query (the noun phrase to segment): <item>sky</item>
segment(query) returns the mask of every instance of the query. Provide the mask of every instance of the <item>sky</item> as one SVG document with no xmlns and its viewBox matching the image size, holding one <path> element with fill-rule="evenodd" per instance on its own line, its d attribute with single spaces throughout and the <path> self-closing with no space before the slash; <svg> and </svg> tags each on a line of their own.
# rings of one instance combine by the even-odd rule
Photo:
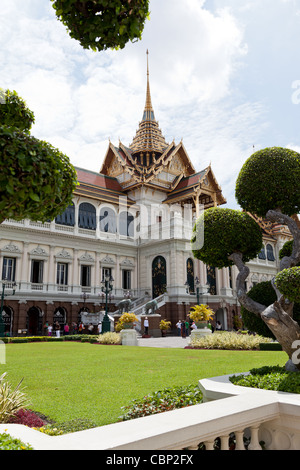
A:
<svg viewBox="0 0 300 470">
<path fill-rule="evenodd" d="M 84 50 L 76 40 L 70 38 L 64 25 L 58 21 L 50 0 L 1 0 L 0 21 L 0 87 L 17 91 L 36 116 L 32 132 L 35 137 L 47 141 L 67 155 L 74 166 L 99 172 L 109 143 L 130 145 L 142 118 L 146 94 L 146 50 L 149 49 L 150 84 L 154 112 L 167 142 L 182 141 L 197 172 L 210 164 L 230 208 L 238 208 L 235 198 L 235 182 L 242 165 L 253 152 L 266 147 L 281 146 L 300 151 L 300 1 L 294 0 L 150 0 L 150 20 L 147 20 L 141 41 L 128 43 L 123 50 L 98 52 Z"/>
</svg>

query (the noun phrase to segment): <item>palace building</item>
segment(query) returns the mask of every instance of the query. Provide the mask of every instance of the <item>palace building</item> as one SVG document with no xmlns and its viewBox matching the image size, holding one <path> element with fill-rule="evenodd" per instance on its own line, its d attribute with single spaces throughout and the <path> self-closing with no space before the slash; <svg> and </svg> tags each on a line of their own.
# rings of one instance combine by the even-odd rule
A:
<svg viewBox="0 0 300 470">
<path fill-rule="evenodd" d="M 132 143 L 127 146 L 121 142 L 116 146 L 110 142 L 99 173 L 76 167 L 79 184 L 74 192 L 73 203 L 65 212 L 52 221 L 42 223 L 25 220 L 20 221 L 6 220 L 0 227 L 0 263 L 3 287 L 2 292 L 3 308 L 2 312 L 6 333 L 12 335 L 42 335 L 45 322 L 71 325 L 80 321 L 82 312 L 96 313 L 104 310 L 104 298 L 100 284 L 106 274 L 112 278 L 113 289 L 109 298 L 109 312 L 116 312 L 119 301 L 130 296 L 133 308 L 143 310 L 143 305 L 152 298 L 158 299 L 158 314 L 171 322 L 174 330 L 177 321 L 186 317 L 191 306 L 198 302 L 210 304 L 225 329 L 231 329 L 239 308 L 235 291 L 236 268 L 216 269 L 193 258 L 190 242 L 193 225 L 201 210 L 226 204 L 222 190 L 210 165 L 200 171 L 196 171 L 182 142 L 166 142 L 155 116 L 150 92 L 148 59 L 145 109 Z M 291 236 L 285 227 L 277 226 L 258 220 L 264 235 L 264 248 L 257 258 L 249 263 L 251 272 L 247 281 L 248 287 L 264 280 L 269 280 L 278 272 L 278 251 Z M 150 332 L 157 334 L 157 324 L 150 324 Z M 16 282 L 15 294 L 10 290 Z"/>
</svg>

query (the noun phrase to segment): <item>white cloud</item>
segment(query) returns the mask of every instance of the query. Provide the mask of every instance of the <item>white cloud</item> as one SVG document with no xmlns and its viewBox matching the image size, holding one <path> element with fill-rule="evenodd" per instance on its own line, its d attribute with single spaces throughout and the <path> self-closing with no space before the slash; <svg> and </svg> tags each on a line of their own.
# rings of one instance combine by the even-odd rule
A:
<svg viewBox="0 0 300 470">
<path fill-rule="evenodd" d="M 262 131 L 266 129 L 263 105 L 256 100 L 252 103 L 251 98 L 242 94 L 234 81 L 247 57 L 247 45 L 244 41 L 244 27 L 237 20 L 231 10 L 222 7 L 215 11 L 208 9 L 205 0 L 150 0 L 151 18 L 146 24 L 142 41 L 134 44 L 128 44 L 124 50 L 98 53 L 83 50 L 77 41 L 70 39 L 64 26 L 57 21 L 50 0 L 45 3 L 38 0 L 1 0 L 0 25 L 0 62 L 6 66 L 1 69 L 1 86 L 14 89 L 24 98 L 35 113 L 36 123 L 32 133 L 37 137 L 47 140 L 69 155 L 73 164 L 99 172 L 110 138 L 116 144 L 119 139 L 127 145 L 131 143 L 144 108 L 146 85 L 146 49 L 149 49 L 151 91 L 155 114 L 168 141 L 174 138 L 177 142 L 182 138 L 195 167 L 200 170 L 210 162 L 227 198 L 231 201 L 237 172 L 241 165 L 241 160 L 248 157 L 253 144 L 259 145 Z"/>
</svg>

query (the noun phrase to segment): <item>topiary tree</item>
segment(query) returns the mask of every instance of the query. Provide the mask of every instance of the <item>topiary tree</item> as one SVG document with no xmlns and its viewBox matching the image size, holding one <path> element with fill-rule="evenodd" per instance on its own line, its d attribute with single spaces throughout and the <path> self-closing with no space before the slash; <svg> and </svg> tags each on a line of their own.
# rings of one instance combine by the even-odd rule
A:
<svg viewBox="0 0 300 470">
<path fill-rule="evenodd" d="M 0 163 L 1 167 L 0 178 L 0 224 L 7 218 L 18 220 L 26 218 L 37 221 L 44 221 L 54 218 L 65 210 L 72 201 L 72 195 L 77 183 L 77 175 L 67 156 L 46 142 L 37 139 L 29 134 L 34 120 L 34 115 L 27 107 L 25 103 L 15 92 L 1 90 L 0 119 Z"/>
<path fill-rule="evenodd" d="M 297 342 L 300 338 L 300 327 L 293 317 L 295 300 L 299 301 L 300 283 L 300 277 L 297 265 L 300 261 L 300 228 L 294 215 L 300 212 L 300 154 L 287 149 L 275 147 L 262 150 L 253 154 L 244 164 L 237 179 L 236 186 L 236 199 L 243 209 L 278 224 L 287 225 L 293 237 L 293 244 L 291 253 L 285 253 L 280 262 L 280 273 L 271 281 L 276 296 L 273 302 L 260 303 L 246 294 L 245 282 L 249 274 L 249 269 L 246 263 L 249 252 L 253 255 L 253 247 L 251 243 L 251 233 L 247 225 L 241 217 L 236 224 L 237 218 L 232 216 L 232 224 L 228 223 L 224 224 L 220 235 L 220 221 L 224 216 L 217 216 L 218 222 L 213 222 L 208 232 L 209 236 L 205 237 L 206 231 L 204 226 L 204 247 L 194 251 L 195 257 L 209 264 L 217 262 L 212 252 L 215 242 L 214 237 L 218 237 L 220 242 L 219 251 L 223 250 L 223 254 L 218 254 L 219 264 L 214 264 L 220 268 L 226 265 L 225 258 L 236 265 L 239 271 L 236 283 L 238 300 L 243 307 L 257 316 L 266 324 L 289 357 L 288 366 L 300 368 L 299 360 L 292 364 L 294 351 L 298 348 Z M 222 245 L 221 238 L 236 240 L 244 235 L 246 240 L 245 247 L 232 242 L 230 254 L 227 243 Z M 193 244 L 197 235 L 200 227 L 197 222 L 194 228 L 195 233 L 192 239 Z M 262 247 L 257 243 L 255 257 Z M 228 235 L 227 230 L 239 233 Z M 219 215 L 227 209 L 219 209 Z M 204 224 L 206 218 L 204 213 Z"/>
<path fill-rule="evenodd" d="M 135 41 L 141 38 L 144 27 L 145 21 L 149 14 L 149 0 L 51 0 L 57 16 L 60 21 L 66 26 L 71 37 L 79 41 L 83 48 L 102 51 L 111 48 L 124 48 L 128 41 Z"/>
</svg>

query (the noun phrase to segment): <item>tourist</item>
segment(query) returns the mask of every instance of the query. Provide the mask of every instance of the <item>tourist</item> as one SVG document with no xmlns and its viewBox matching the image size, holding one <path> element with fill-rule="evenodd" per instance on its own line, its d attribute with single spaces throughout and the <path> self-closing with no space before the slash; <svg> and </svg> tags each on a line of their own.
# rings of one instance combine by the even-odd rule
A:
<svg viewBox="0 0 300 470">
<path fill-rule="evenodd" d="M 190 325 L 188 320 L 185 321 L 186 336 L 189 336 L 189 329 Z"/>
<path fill-rule="evenodd" d="M 216 330 L 221 331 L 222 329 L 222 325 L 219 320 L 218 322 L 217 320 L 216 325 Z"/>
<path fill-rule="evenodd" d="M 145 329 L 144 334 L 147 335 L 148 335 L 149 323 L 148 317 L 146 316 L 144 320 L 144 327 Z"/>
<path fill-rule="evenodd" d="M 69 326 L 67 322 L 64 327 L 64 335 L 68 335 L 69 333 Z"/>
<path fill-rule="evenodd" d="M 181 334 L 181 320 L 179 320 L 176 324 L 178 335 L 179 337 Z"/>
<path fill-rule="evenodd" d="M 186 338 L 186 330 L 185 321 L 182 321 L 181 324 L 181 336 L 182 338 Z"/>
<path fill-rule="evenodd" d="M 77 334 L 77 326 L 76 322 L 72 322 L 72 333 L 73 335 Z"/>
<path fill-rule="evenodd" d="M 191 327 L 191 329 L 196 330 L 197 328 L 197 326 L 193 320 Z"/>
<path fill-rule="evenodd" d="M 50 336 L 51 338 L 52 334 L 52 330 L 53 328 L 51 324 L 49 325 L 48 326 L 48 336 Z"/>
<path fill-rule="evenodd" d="M 98 333 L 101 334 L 102 330 L 102 322 L 99 322 L 98 327 Z"/>
<path fill-rule="evenodd" d="M 56 336 L 59 337 L 60 337 L 60 326 L 58 322 L 57 321 L 55 326 Z"/>
</svg>

